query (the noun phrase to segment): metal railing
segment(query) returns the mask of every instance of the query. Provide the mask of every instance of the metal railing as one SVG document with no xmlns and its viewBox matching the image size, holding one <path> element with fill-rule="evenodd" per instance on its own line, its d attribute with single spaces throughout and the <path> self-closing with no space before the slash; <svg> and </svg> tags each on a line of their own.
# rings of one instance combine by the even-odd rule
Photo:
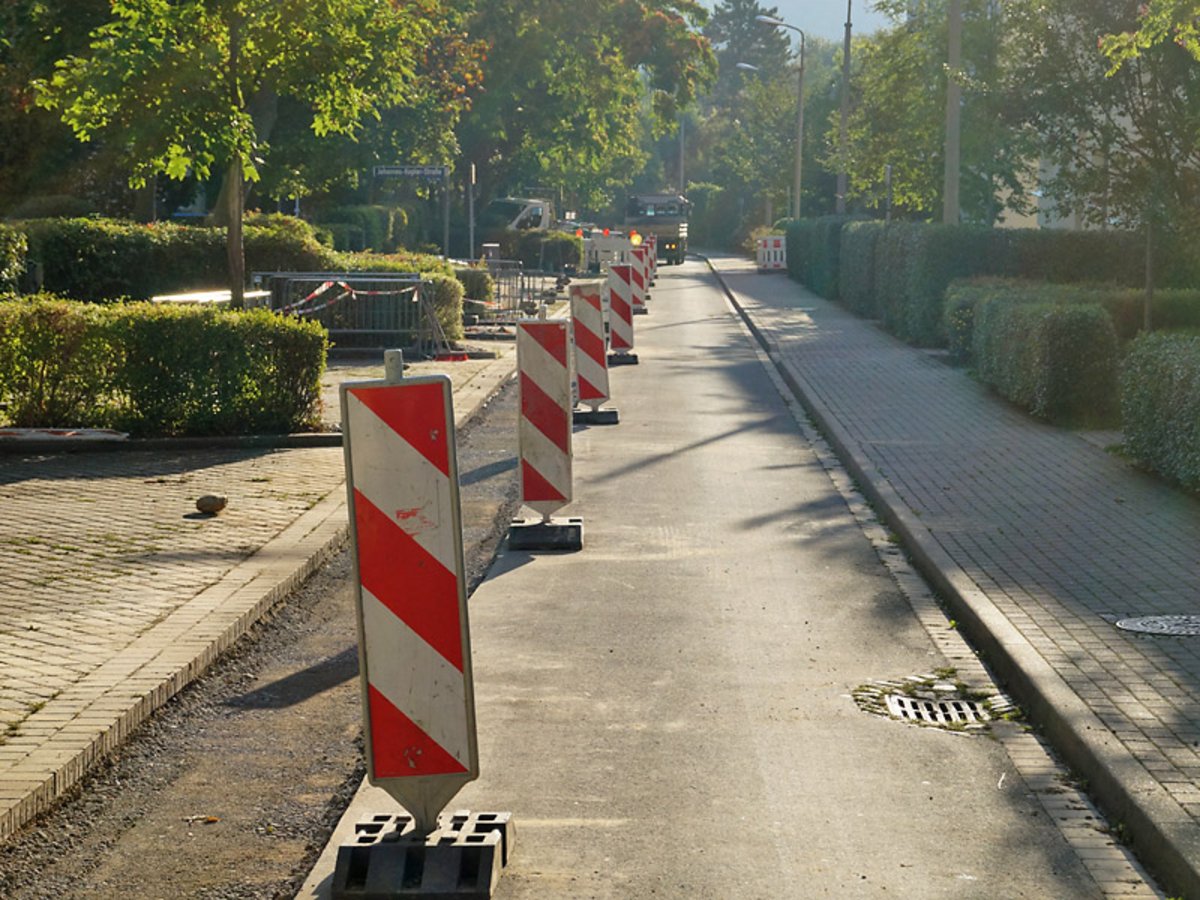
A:
<svg viewBox="0 0 1200 900">
<path fill-rule="evenodd" d="M 420 274 L 414 273 L 365 275 L 361 273 L 335 272 L 288 272 L 284 273 L 255 273 L 254 280 L 269 292 L 269 309 L 319 322 L 326 328 L 335 345 L 342 348 L 416 347 L 419 351 L 427 345 L 436 345 L 438 332 L 431 305 L 423 294 Z"/>
</svg>

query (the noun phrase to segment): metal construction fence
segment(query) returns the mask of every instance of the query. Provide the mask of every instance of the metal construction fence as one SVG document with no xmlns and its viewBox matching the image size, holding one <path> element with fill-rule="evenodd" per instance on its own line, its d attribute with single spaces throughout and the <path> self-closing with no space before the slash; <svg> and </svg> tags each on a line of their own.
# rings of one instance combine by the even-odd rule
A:
<svg viewBox="0 0 1200 900">
<path fill-rule="evenodd" d="M 435 316 L 429 296 L 418 273 L 370 274 L 339 272 L 275 272 L 254 274 L 254 281 L 268 291 L 267 304 L 270 309 L 320 322 L 327 329 L 334 344 L 342 348 L 415 347 L 418 351 L 446 343 Z"/>
<path fill-rule="evenodd" d="M 520 261 L 489 259 L 486 263 L 494 284 L 493 302 L 488 310 L 488 320 L 497 323 L 514 321 L 518 318 L 536 313 L 539 304 L 553 302 L 563 291 L 568 280 L 560 273 L 526 269 Z"/>
</svg>

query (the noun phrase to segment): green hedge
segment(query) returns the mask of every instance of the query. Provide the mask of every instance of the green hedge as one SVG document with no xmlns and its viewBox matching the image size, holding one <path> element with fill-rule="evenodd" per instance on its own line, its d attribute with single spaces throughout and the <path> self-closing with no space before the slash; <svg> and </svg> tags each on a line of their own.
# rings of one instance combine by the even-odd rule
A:
<svg viewBox="0 0 1200 900">
<path fill-rule="evenodd" d="M 898 222 L 883 226 L 872 224 L 867 230 L 883 228 L 873 241 L 855 227 L 842 229 L 841 273 L 854 273 L 851 307 L 879 315 L 889 330 L 914 344 L 942 347 L 947 342 L 945 292 L 951 280 L 974 277 L 1015 277 L 1059 283 L 1102 282 L 1137 290 L 1144 281 L 1144 236 L 1134 232 L 1108 231 L 1081 232 L 1049 229 L 988 229 L 980 227 Z M 1185 236 L 1162 236 L 1156 260 L 1156 280 L 1162 294 L 1171 289 L 1186 289 L 1200 284 L 1200 255 Z M 1164 322 L 1174 322 L 1178 301 L 1167 294 L 1162 302 Z M 870 303 L 866 285 L 874 285 L 874 304 Z M 1126 315 L 1133 305 L 1122 300 L 1121 314 Z M 1118 331 L 1125 336 L 1129 326 L 1118 320 Z M 1191 321 L 1185 310 L 1182 320 Z"/>
<path fill-rule="evenodd" d="M 236 311 L 136 303 L 108 307 L 42 296 L 0 303 L 0 396 L 9 423 L 24 427 L 83 426 L 124 428 L 138 435 L 198 435 L 290 432 L 316 425 L 320 407 L 320 383 L 328 340 L 321 326 L 260 310 Z"/>
<path fill-rule="evenodd" d="M 1010 303 L 1006 298 L 996 297 L 980 302 L 975 309 L 974 354 L 977 376 L 1003 396 L 1036 415 L 1061 425 L 1103 427 L 1113 425 L 1117 418 L 1118 343 L 1110 315 L 1097 304 Z"/>
<path fill-rule="evenodd" d="M 0 300 L 0 422 L 17 427 L 108 426 L 116 414 L 116 397 L 111 383 L 121 355 L 112 342 L 110 313 L 102 307 L 45 296 Z"/>
<path fill-rule="evenodd" d="M 499 240 L 501 257 L 510 260 L 519 260 L 526 269 L 555 272 L 560 272 L 569 267 L 578 271 L 583 268 L 583 243 L 580 237 L 567 232 L 540 230 L 506 231 Z"/>
<path fill-rule="evenodd" d="M 408 219 L 403 209 L 379 205 L 352 205 L 332 208 L 321 212 L 317 215 L 317 222 L 333 231 L 335 249 L 351 251 L 372 250 L 380 252 L 390 252 L 395 250 L 406 227 Z M 343 242 L 350 245 L 339 245 L 339 233 Z"/>
<path fill-rule="evenodd" d="M 789 220 L 785 227 L 788 268 L 789 276 L 805 285 L 819 295 L 831 300 L 837 300 L 840 295 L 840 256 L 843 228 L 850 220 L 843 216 L 827 216 L 814 219 Z"/>
<path fill-rule="evenodd" d="M 877 266 L 876 255 L 885 227 L 884 223 L 875 221 L 854 221 L 846 224 L 841 231 L 841 247 L 839 253 L 839 292 L 841 301 L 849 310 L 868 318 L 877 318 L 880 314 L 875 275 Z"/>
<path fill-rule="evenodd" d="M 43 290 L 79 300 L 147 299 L 155 295 L 220 286 L 228 283 L 225 229 L 162 223 L 145 225 L 115 220 L 87 219 L 45 219 L 24 221 L 16 226 L 29 237 L 29 258 L 42 264 Z M 243 232 L 247 272 L 281 270 L 302 271 L 329 270 L 335 261 L 330 251 L 319 244 L 306 224 L 280 215 L 249 220 Z"/>
<path fill-rule="evenodd" d="M 440 274 L 423 275 L 425 283 L 432 286 L 434 312 L 447 338 L 452 341 L 458 341 L 464 337 L 463 317 L 463 304 L 464 294 L 463 285 L 455 276 Z"/>
<path fill-rule="evenodd" d="M 1126 451 L 1138 462 L 1193 491 L 1200 490 L 1200 335 L 1152 333 L 1138 337 L 1129 348 L 1121 369 L 1121 407 Z"/>
<path fill-rule="evenodd" d="M 990 278 L 955 282 L 947 289 L 944 315 L 947 344 L 952 357 L 959 362 L 970 362 L 974 309 L 980 302 L 995 298 L 1011 303 L 1035 302 L 1070 303 L 1093 303 L 1101 306 L 1110 314 L 1119 343 L 1123 345 L 1134 339 L 1143 328 L 1145 295 L 1143 290 L 1096 284 L 1053 284 L 1016 279 L 998 279 Z M 1156 329 L 1165 331 L 1200 328 L 1200 290 L 1163 289 L 1155 292 L 1152 308 L 1152 323 Z"/>
<path fill-rule="evenodd" d="M 25 262 L 27 247 L 27 240 L 24 233 L 8 226 L 0 225 L 0 292 L 16 290 L 20 278 L 25 269 Z"/>
<path fill-rule="evenodd" d="M 495 287 L 494 280 L 487 269 L 474 267 L 455 269 L 455 275 L 463 285 L 465 299 L 481 301 L 491 301 L 494 297 Z"/>
</svg>

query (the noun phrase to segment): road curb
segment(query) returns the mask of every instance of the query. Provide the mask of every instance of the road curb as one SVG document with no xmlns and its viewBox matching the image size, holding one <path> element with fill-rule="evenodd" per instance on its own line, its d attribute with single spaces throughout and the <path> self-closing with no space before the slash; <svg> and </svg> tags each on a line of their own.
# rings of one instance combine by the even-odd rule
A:
<svg viewBox="0 0 1200 900">
<path fill-rule="evenodd" d="M 709 258 L 704 260 L 754 339 L 762 347 L 798 401 L 802 404 L 887 525 L 896 532 L 919 570 L 933 585 L 960 622 L 960 626 L 1008 690 L 1077 775 L 1088 782 L 1088 790 L 1111 820 L 1125 827 L 1123 838 L 1162 883 L 1183 896 L 1200 897 L 1200 840 L 1191 818 L 1141 764 L 1127 756 L 1102 722 L 982 591 L 977 587 L 916 518 L 799 373 L 779 357 L 778 349 L 755 323 Z"/>
</svg>

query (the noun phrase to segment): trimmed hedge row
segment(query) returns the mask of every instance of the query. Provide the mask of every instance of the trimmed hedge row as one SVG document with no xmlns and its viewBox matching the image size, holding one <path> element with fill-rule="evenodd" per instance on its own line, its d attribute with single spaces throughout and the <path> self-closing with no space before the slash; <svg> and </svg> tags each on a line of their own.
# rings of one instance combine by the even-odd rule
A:
<svg viewBox="0 0 1200 900">
<path fill-rule="evenodd" d="M 1111 318 L 1119 343 L 1127 344 L 1141 332 L 1144 319 L 1145 294 L 1143 290 L 1093 284 L 1053 284 L 1017 279 L 972 279 L 953 283 L 947 289 L 944 310 L 944 327 L 951 356 L 957 362 L 966 363 L 971 361 L 973 322 L 976 308 L 982 301 L 995 299 L 1010 303 L 1045 302 L 1064 304 L 1093 303 L 1105 308 Z M 1154 328 L 1165 331 L 1200 328 L 1200 290 L 1164 289 L 1155 292 L 1152 309 Z"/>
<path fill-rule="evenodd" d="M 1128 349 L 1121 372 L 1121 406 L 1126 450 L 1140 463 L 1193 491 L 1200 490 L 1200 335 L 1151 333 L 1138 337 Z"/>
<path fill-rule="evenodd" d="M 0 290 L 15 287 L 15 276 L 24 270 L 23 247 L 28 235 L 30 260 L 41 261 L 44 291 L 72 299 L 104 303 L 119 299 L 148 299 L 155 295 L 224 285 L 228 279 L 224 229 L 166 223 L 144 225 L 121 221 L 83 218 L 22 221 L 16 229 L 0 227 Z M 486 272 L 463 274 L 439 256 L 401 251 L 387 254 L 336 252 L 318 242 L 315 229 L 302 219 L 275 214 L 247 216 L 245 234 L 246 271 L 343 271 L 364 273 L 419 272 L 429 277 L 466 277 L 477 299 L 492 299 L 492 286 Z M 447 330 L 461 335 L 461 322 L 450 326 Z M 444 303 L 438 309 L 450 310 L 454 303 Z"/>
<path fill-rule="evenodd" d="M 1003 298 L 989 298 L 976 306 L 974 336 L 974 355 L 978 377 L 1003 396 L 1037 416 L 1061 425 L 1103 427 L 1116 424 L 1118 408 L 1117 396 L 1118 344 L 1110 315 L 1098 304 L 1009 303 Z"/>
<path fill-rule="evenodd" d="M 0 291 L 11 291 L 16 289 L 19 280 L 25 268 L 25 260 L 27 248 L 27 240 L 24 234 L 17 230 L 0 224 Z"/>
<path fill-rule="evenodd" d="M 319 413 L 320 387 L 328 343 L 321 326 L 261 310 L 234 311 L 137 303 L 103 306 L 40 296 L 0 302 L 0 400 L 8 423 L 23 427 L 81 426 L 121 428 L 137 435 L 207 435 L 292 432 L 316 425 Z"/>
<path fill-rule="evenodd" d="M 114 220 L 88 219 L 49 219 L 24 221 L 17 226 L 29 237 L 28 258 L 41 263 L 44 291 L 82 300 L 129 298 L 146 300 L 155 295 L 224 285 L 228 277 L 225 229 L 162 223 L 144 225 Z M 243 231 L 247 271 L 324 271 L 333 268 L 335 256 L 319 243 L 304 223 L 280 216 L 263 218 L 263 224 L 247 224 Z"/>
<path fill-rule="evenodd" d="M 403 209 L 379 205 L 354 205 L 330 208 L 318 214 L 317 221 L 332 233 L 334 240 L 334 249 L 340 251 L 356 251 L 371 250 L 390 253 L 397 248 L 402 234 L 408 223 L 408 215 Z"/>
<path fill-rule="evenodd" d="M 833 300 L 839 299 L 839 262 L 842 227 L 851 220 L 843 216 L 827 216 L 814 219 L 789 220 L 785 228 L 789 277 L 801 282 L 821 296 Z"/>
<path fill-rule="evenodd" d="M 899 222 L 887 224 L 843 221 L 827 240 L 816 240 L 820 219 L 788 224 L 789 271 L 815 290 L 834 300 L 839 292 L 847 294 L 849 308 L 880 317 L 889 330 L 911 343 L 923 346 L 945 346 L 946 340 L 944 303 L 947 286 L 956 279 L 981 276 L 1022 277 L 1062 283 L 1105 282 L 1131 288 L 1141 286 L 1144 275 L 1144 238 L 1137 233 L 1112 231 L 1077 232 L 1045 229 L 993 229 L 974 226 Z M 1164 288 L 1200 285 L 1200 257 L 1184 239 L 1162 239 L 1156 263 L 1158 284 Z M 826 273 L 835 270 L 839 277 L 832 286 Z"/>
</svg>

